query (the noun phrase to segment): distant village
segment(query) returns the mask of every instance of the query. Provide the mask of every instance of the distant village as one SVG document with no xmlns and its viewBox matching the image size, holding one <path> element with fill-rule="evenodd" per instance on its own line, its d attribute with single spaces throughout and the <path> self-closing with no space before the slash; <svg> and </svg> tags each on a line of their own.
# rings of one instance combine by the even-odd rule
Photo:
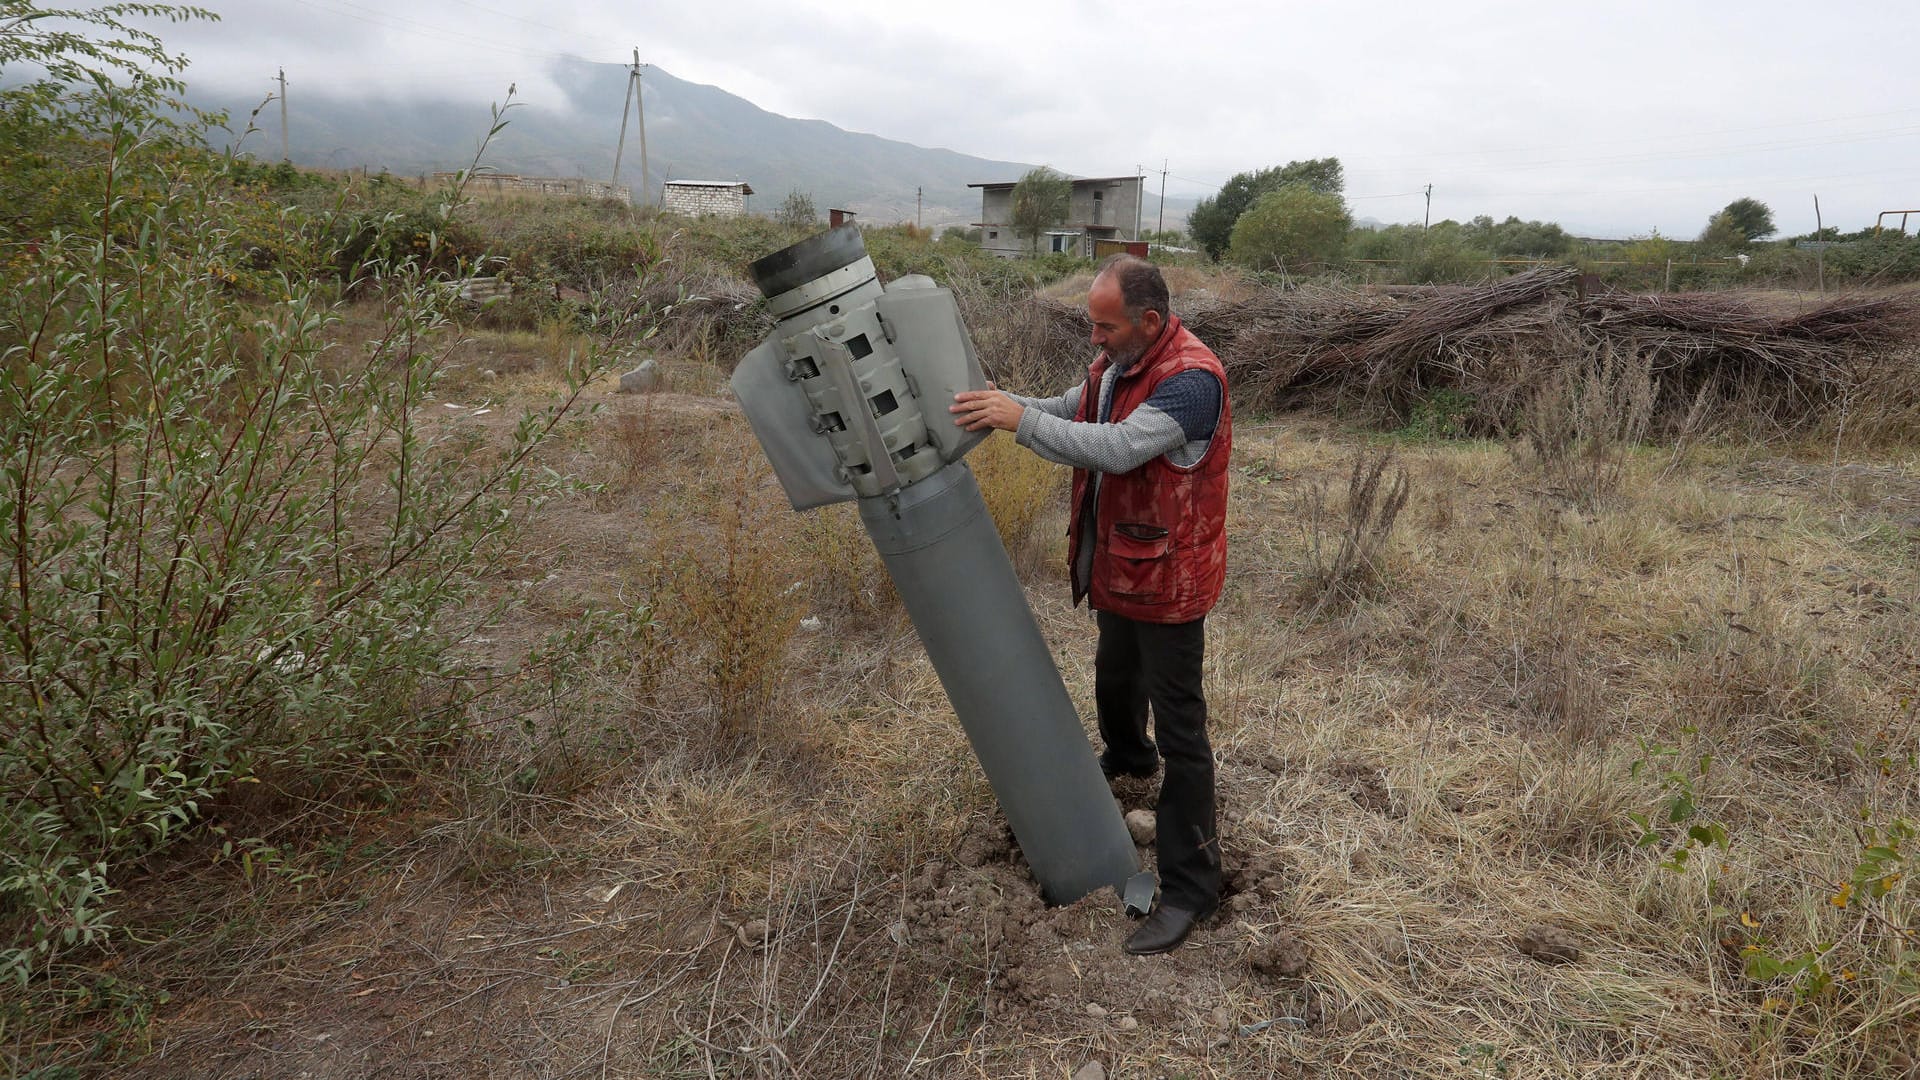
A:
<svg viewBox="0 0 1920 1080">
<path fill-rule="evenodd" d="M 1144 176 L 1121 176 L 1074 179 L 1066 218 L 1037 238 L 1039 251 L 1098 259 L 1121 251 L 1146 256 L 1149 244 L 1142 239 Z M 749 214 L 754 188 L 745 180 L 684 179 L 663 181 L 659 202 L 662 211 L 696 217 L 733 217 Z M 580 178 L 541 177 L 489 172 L 469 177 L 466 185 L 476 192 L 614 200 L 632 205 L 631 187 Z M 970 223 L 984 252 L 1012 259 L 1031 253 L 1037 246 L 1016 235 L 1012 211 L 1014 181 L 969 183 L 981 196 L 979 219 Z M 843 208 L 828 208 L 827 222 L 831 228 L 856 219 L 857 213 Z M 435 181 L 451 180 L 455 173 L 434 173 Z"/>
</svg>

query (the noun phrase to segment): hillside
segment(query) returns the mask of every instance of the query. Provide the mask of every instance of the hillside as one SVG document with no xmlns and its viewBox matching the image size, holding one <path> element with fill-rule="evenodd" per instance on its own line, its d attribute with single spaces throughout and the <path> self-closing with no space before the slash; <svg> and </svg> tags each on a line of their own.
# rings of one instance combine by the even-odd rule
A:
<svg viewBox="0 0 1920 1080">
<path fill-rule="evenodd" d="M 746 179 L 757 192 L 751 206 L 771 210 L 790 190 L 810 193 L 817 207 L 843 206 L 881 223 L 914 218 L 916 188 L 922 189 L 924 224 L 936 226 L 977 221 L 980 201 L 968 182 L 1014 180 L 1031 165 L 961 154 L 842 129 L 824 121 L 781 117 L 721 88 L 680 79 L 651 65 L 643 72 L 650 181 L 656 187 L 665 178 Z M 488 125 L 488 102 L 354 97 L 316 90 L 289 95 L 290 155 L 296 164 L 414 174 L 464 166 Z M 545 175 L 606 177 L 612 170 L 627 68 L 571 59 L 556 63 L 550 74 L 565 96 L 561 101 L 527 99 L 507 116 L 511 124 L 492 142 L 486 161 L 500 171 Z M 267 110 L 247 146 L 264 158 L 279 152 L 278 112 Z M 642 180 L 637 139 L 631 132 L 622 161 L 621 181 L 638 188 Z M 197 104 L 228 111 L 239 127 L 257 102 L 203 96 Z M 1168 199 L 1169 225 L 1183 222 L 1191 201 Z M 1157 216 L 1158 198 L 1149 191 L 1143 213 L 1150 220 Z"/>
</svg>

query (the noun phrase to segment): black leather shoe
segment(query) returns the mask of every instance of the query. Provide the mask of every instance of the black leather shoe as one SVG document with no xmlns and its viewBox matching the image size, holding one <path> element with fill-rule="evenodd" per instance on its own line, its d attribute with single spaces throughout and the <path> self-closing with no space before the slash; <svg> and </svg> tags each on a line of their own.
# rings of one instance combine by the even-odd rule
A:
<svg viewBox="0 0 1920 1080">
<path fill-rule="evenodd" d="M 1099 758 L 1100 767 L 1104 777 L 1110 781 L 1123 777 L 1143 779 L 1152 777 L 1157 771 L 1157 762 L 1143 767 L 1125 767 L 1109 760 L 1103 753 Z"/>
<path fill-rule="evenodd" d="M 1162 904 L 1157 906 L 1128 938 L 1124 946 L 1126 952 L 1133 955 L 1151 955 L 1170 951 L 1182 943 L 1192 930 L 1198 919 L 1197 913 L 1182 908 Z"/>
</svg>

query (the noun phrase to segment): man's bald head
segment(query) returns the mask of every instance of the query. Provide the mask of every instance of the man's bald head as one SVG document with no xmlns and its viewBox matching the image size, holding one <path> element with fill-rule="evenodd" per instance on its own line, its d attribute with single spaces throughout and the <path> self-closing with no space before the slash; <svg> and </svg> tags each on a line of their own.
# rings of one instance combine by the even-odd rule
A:
<svg viewBox="0 0 1920 1080">
<path fill-rule="evenodd" d="M 1111 259 L 1102 265 L 1089 292 L 1088 305 L 1092 342 L 1106 351 L 1112 362 L 1125 370 L 1149 350 L 1168 324 L 1169 314 L 1168 290 L 1158 269 L 1146 260 L 1122 254 Z"/>
<path fill-rule="evenodd" d="M 1103 262 L 1096 273 L 1095 287 L 1107 281 L 1118 287 L 1121 301 L 1130 320 L 1137 324 L 1148 311 L 1158 314 L 1160 323 L 1165 324 L 1170 314 L 1170 293 L 1160 270 L 1151 262 L 1130 254 L 1118 254 Z"/>
</svg>

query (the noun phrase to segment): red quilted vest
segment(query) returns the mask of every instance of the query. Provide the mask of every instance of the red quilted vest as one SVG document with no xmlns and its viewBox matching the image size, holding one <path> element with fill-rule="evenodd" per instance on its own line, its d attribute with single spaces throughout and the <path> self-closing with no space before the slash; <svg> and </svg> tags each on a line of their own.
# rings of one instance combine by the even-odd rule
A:
<svg viewBox="0 0 1920 1080">
<path fill-rule="evenodd" d="M 1104 475 L 1099 486 L 1090 581 L 1091 607 L 1148 623 L 1184 623 L 1203 617 L 1215 604 L 1225 583 L 1227 472 L 1232 443 L 1231 410 L 1225 398 L 1226 377 L 1219 359 L 1172 315 L 1154 346 L 1128 371 L 1117 378 L 1107 420 L 1118 423 L 1149 398 L 1160 382 L 1183 370 L 1207 370 L 1220 380 L 1223 396 L 1220 418 L 1206 453 L 1197 464 L 1182 469 L 1161 455 L 1127 473 Z M 1074 470 L 1068 563 L 1070 579 L 1078 560 L 1090 473 Z M 1075 421 L 1096 422 L 1101 383 L 1110 361 L 1104 352 L 1090 367 Z M 1076 581 L 1074 603 L 1083 597 Z"/>
</svg>

